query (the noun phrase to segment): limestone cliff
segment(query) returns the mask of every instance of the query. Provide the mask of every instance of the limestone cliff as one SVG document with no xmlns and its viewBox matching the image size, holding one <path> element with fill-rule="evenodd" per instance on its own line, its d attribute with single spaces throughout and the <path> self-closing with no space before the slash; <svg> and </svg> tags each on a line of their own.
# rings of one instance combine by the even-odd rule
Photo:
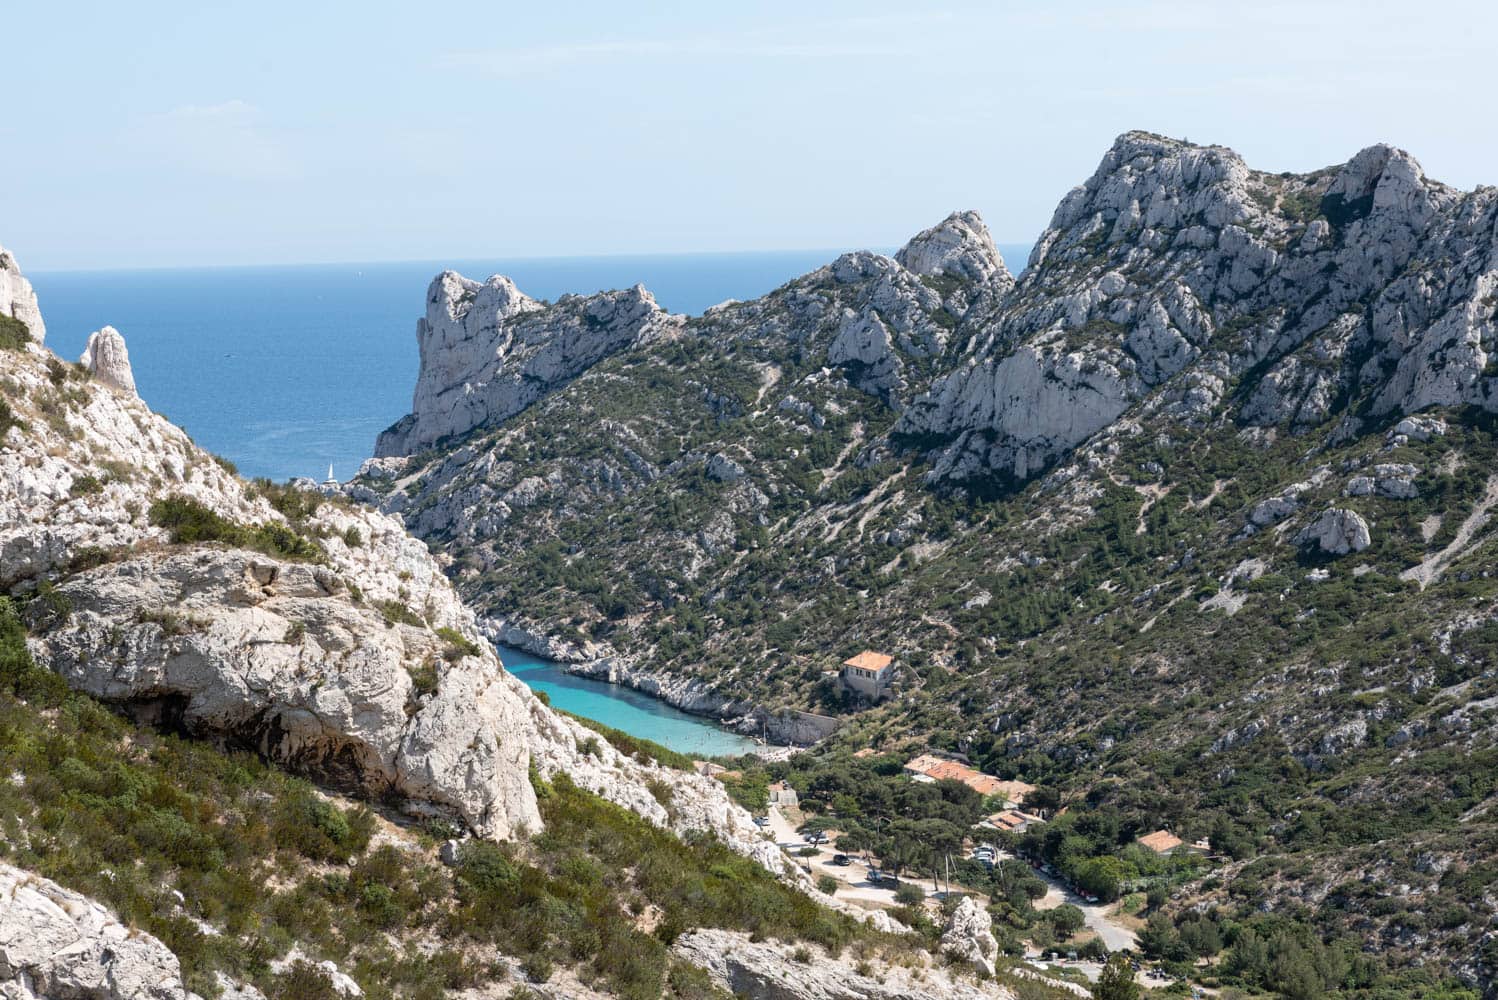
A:
<svg viewBox="0 0 1498 1000">
<path fill-rule="evenodd" d="M 1247 423 L 1305 429 L 1346 413 L 1350 422 L 1463 403 L 1498 409 L 1487 359 L 1493 347 L 1498 284 L 1498 192 L 1488 188 L 1465 194 L 1428 179 L 1408 153 L 1381 144 L 1364 150 L 1344 165 L 1304 175 L 1253 172 L 1233 151 L 1131 132 L 1119 138 L 1091 178 L 1064 198 L 1013 290 L 964 345 L 953 366 L 903 416 L 895 433 L 932 450 L 934 480 L 959 483 L 990 476 L 1024 481 L 1149 397 L 1181 421 L 1207 421 L 1223 410 Z"/>
<path fill-rule="evenodd" d="M 32 339 L 39 343 L 44 342 L 46 332 L 35 294 L 29 281 L 23 276 L 14 254 L 0 246 L 0 316 L 8 316 L 25 324 Z"/>
<path fill-rule="evenodd" d="M 426 315 L 416 323 L 421 362 L 411 413 L 381 434 L 376 446 L 376 456 L 404 455 L 515 415 L 600 360 L 628 346 L 669 333 L 680 321 L 666 314 L 643 287 L 588 297 L 568 296 L 549 307 L 521 293 L 510 279 L 495 275 L 482 285 L 448 270 L 434 279 L 428 290 Z"/>
</svg>

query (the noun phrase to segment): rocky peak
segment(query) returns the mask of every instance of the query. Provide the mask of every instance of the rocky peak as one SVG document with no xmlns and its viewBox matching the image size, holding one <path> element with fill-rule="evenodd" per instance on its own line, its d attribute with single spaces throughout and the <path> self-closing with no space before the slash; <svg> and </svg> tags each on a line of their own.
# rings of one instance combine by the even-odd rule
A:
<svg viewBox="0 0 1498 1000">
<path fill-rule="evenodd" d="M 124 337 L 113 326 L 106 326 L 90 335 L 85 349 L 78 362 L 90 371 L 98 381 L 131 394 L 137 393 Z"/>
<path fill-rule="evenodd" d="M 1302 175 L 1255 172 L 1232 150 L 1132 131 L 1118 138 L 1091 177 L 1064 198 L 1013 291 L 968 330 L 967 364 L 937 380 L 907 410 L 896 433 L 948 442 L 933 452 L 936 479 L 1028 478 L 1144 401 L 1172 418 L 1199 422 L 1217 415 L 1229 380 L 1244 374 L 1234 416 L 1249 423 L 1307 428 L 1332 418 L 1335 406 L 1367 405 L 1375 414 L 1412 413 L 1431 405 L 1491 405 L 1484 372 L 1493 338 L 1494 240 L 1498 195 L 1487 188 L 1465 195 L 1427 179 L 1412 156 L 1388 145 L 1369 146 L 1342 166 Z"/>
<path fill-rule="evenodd" d="M 998 285 L 1002 291 L 1013 285 L 1014 280 L 994 244 L 988 229 L 977 212 L 969 210 L 952 213 L 940 223 L 917 234 L 894 257 L 901 265 L 921 276 L 944 276 L 986 285 Z"/>
<path fill-rule="evenodd" d="M 586 296 L 566 296 L 551 306 L 524 295 L 508 277 L 496 275 L 481 284 L 448 270 L 435 278 L 428 288 L 426 314 L 417 324 L 420 366 L 411 413 L 381 434 L 375 449 L 378 457 L 408 454 L 517 414 L 605 358 L 648 337 L 670 320 L 644 286 Z"/>
<path fill-rule="evenodd" d="M 23 276 L 15 257 L 10 251 L 0 246 L 0 315 L 9 316 L 25 324 L 33 340 L 40 344 L 44 342 L 46 332 L 34 290 L 28 280 Z"/>
</svg>

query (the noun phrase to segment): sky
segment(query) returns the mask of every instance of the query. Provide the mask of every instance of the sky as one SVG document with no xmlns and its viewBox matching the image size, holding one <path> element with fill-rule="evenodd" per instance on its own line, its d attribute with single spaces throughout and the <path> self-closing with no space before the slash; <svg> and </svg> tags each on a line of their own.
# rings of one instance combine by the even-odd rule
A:
<svg viewBox="0 0 1498 1000">
<path fill-rule="evenodd" d="M 1068 189 L 1086 179 L 1117 134 L 1136 128 L 1233 147 L 1263 170 L 1308 170 L 1339 162 L 1377 140 L 1408 148 L 1432 176 L 1464 188 L 1498 181 L 1498 134 L 1485 113 L 1498 81 L 1491 49 L 1498 32 L 1498 4 L 1361 0 L 969 3 L 799 2 L 596 3 L 168 2 L 6 4 L 6 107 L 0 115 L 0 240 L 29 270 L 623 254 L 894 246 L 958 208 L 979 209 L 999 243 L 1033 242 Z"/>
</svg>

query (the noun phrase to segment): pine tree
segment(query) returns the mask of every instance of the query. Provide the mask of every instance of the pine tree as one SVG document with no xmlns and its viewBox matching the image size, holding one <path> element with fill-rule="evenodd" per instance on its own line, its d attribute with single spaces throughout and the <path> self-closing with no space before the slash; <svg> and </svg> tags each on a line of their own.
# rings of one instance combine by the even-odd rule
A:
<svg viewBox="0 0 1498 1000">
<path fill-rule="evenodd" d="M 1126 958 L 1120 954 L 1113 954 L 1108 960 L 1101 972 L 1099 979 L 1092 989 L 1092 996 L 1098 1000 L 1137 1000 L 1140 994 L 1140 987 L 1135 981 L 1133 972 Z"/>
</svg>

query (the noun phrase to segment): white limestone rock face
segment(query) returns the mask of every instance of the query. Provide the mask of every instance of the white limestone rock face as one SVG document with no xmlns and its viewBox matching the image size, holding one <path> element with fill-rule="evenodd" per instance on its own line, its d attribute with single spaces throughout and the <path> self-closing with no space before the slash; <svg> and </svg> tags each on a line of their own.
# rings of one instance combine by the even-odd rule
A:
<svg viewBox="0 0 1498 1000">
<path fill-rule="evenodd" d="M 113 327 L 107 325 L 100 330 L 91 333 L 79 363 L 91 372 L 98 381 L 132 394 L 137 393 L 124 337 Z"/>
<path fill-rule="evenodd" d="M 1323 553 L 1335 556 L 1341 556 L 1367 549 L 1371 544 L 1370 528 L 1365 519 L 1354 511 L 1337 508 L 1329 508 L 1297 534 L 1294 540 L 1296 545 L 1314 545 Z"/>
<path fill-rule="evenodd" d="M 990 232 L 976 211 L 953 212 L 943 222 L 916 235 L 896 254 L 895 261 L 918 275 L 957 279 L 971 284 L 973 290 L 982 289 L 999 296 L 1013 287 L 1014 280 L 993 242 Z"/>
<path fill-rule="evenodd" d="M 406 455 L 517 414 L 605 358 L 632 345 L 674 331 L 682 319 L 667 314 L 643 286 L 585 297 L 567 296 L 550 306 L 522 294 L 510 279 L 496 275 L 481 284 L 448 270 L 435 278 L 428 289 L 426 315 L 416 323 L 420 365 L 411 413 L 381 434 L 376 445 L 377 457 Z"/>
<path fill-rule="evenodd" d="M 373 797 L 399 795 L 418 813 L 439 808 L 487 836 L 504 837 L 542 825 L 528 780 L 527 700 L 503 682 L 492 653 L 444 661 L 445 643 L 426 627 L 386 623 L 378 609 L 352 602 L 345 579 L 329 568 L 282 562 L 241 551 L 196 548 L 127 559 L 72 576 L 57 586 L 72 604 L 72 615 L 34 640 L 34 653 L 75 688 L 196 734 L 225 736 L 297 771 Z M 435 693 L 419 693 L 413 675 L 423 667 L 437 671 Z"/>
<path fill-rule="evenodd" d="M 1243 376 L 1237 416 L 1248 424 L 1306 429 L 1323 424 L 1355 401 L 1375 416 L 1410 414 L 1426 407 L 1472 405 L 1498 411 L 1498 381 L 1488 374 L 1488 354 L 1498 338 L 1498 188 L 1462 193 L 1427 178 L 1409 154 L 1385 145 L 1369 147 L 1339 169 L 1302 176 L 1255 173 L 1234 152 L 1136 132 L 1119 137 L 1091 178 L 1064 198 L 1014 288 L 963 331 L 962 364 L 943 374 L 904 411 L 893 437 L 927 448 L 937 480 L 951 484 L 988 477 L 1026 479 L 1135 409 L 1199 425 L 1221 412 L 1223 386 Z M 1105 407 L 1095 407 L 1095 382 L 1079 389 L 1053 377 L 1015 379 L 1014 359 L 1026 351 L 1048 357 L 1075 355 L 1081 372 L 1109 374 Z M 1050 413 L 1053 419 L 1014 421 L 1015 414 Z"/>
<path fill-rule="evenodd" d="M 153 936 L 122 925 L 102 904 L 31 873 L 0 862 L 0 995 L 9 1000 L 200 1000 L 184 988 L 178 958 Z"/>
<path fill-rule="evenodd" d="M 967 964 L 987 976 L 993 976 L 999 951 L 998 942 L 992 932 L 992 920 L 984 907 L 975 896 L 964 896 L 954 911 L 942 936 L 941 944 L 943 952 Z"/>
<path fill-rule="evenodd" d="M 14 255 L 4 247 L 0 247 L 0 315 L 8 316 L 20 321 L 26 325 L 33 340 L 39 344 L 44 343 L 46 330 L 35 293 L 30 283 L 23 275 Z"/>
</svg>

